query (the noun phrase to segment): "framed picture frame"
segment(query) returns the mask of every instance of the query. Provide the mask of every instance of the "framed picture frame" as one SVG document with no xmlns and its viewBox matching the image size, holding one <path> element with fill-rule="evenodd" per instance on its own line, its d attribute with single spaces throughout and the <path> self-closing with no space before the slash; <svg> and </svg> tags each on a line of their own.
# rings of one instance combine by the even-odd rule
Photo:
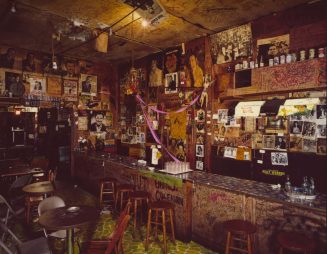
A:
<svg viewBox="0 0 327 254">
<path fill-rule="evenodd" d="M 198 144 L 196 146 L 196 156 L 199 157 L 204 157 L 204 145 Z"/>
<path fill-rule="evenodd" d="M 170 94 L 177 93 L 178 91 L 178 83 L 179 85 L 178 77 L 178 73 L 176 72 L 172 73 L 169 73 L 165 75 L 165 94 Z"/>
</svg>

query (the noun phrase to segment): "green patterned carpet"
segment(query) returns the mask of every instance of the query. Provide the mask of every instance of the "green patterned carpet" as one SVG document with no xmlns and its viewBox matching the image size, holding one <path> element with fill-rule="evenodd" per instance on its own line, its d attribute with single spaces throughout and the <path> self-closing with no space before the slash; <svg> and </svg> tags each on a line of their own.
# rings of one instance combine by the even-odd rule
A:
<svg viewBox="0 0 327 254">
<path fill-rule="evenodd" d="M 77 236 L 79 242 L 82 250 L 90 239 L 105 239 L 113 231 L 117 215 L 107 214 L 101 214 L 96 224 L 83 227 L 81 229 Z M 140 230 L 136 232 L 135 239 L 132 236 L 132 225 L 129 225 L 128 229 L 124 237 L 123 244 L 125 254 L 140 254 L 142 253 L 157 254 L 163 253 L 160 245 L 154 241 L 150 243 L 148 251 L 146 253 L 144 246 L 144 240 L 142 240 L 146 234 L 145 225 Z M 97 206 L 97 198 L 78 187 L 72 188 L 63 188 L 58 186 L 58 192 L 55 194 L 63 198 L 67 206 L 72 205 L 84 205 Z M 177 254 L 187 253 L 188 254 L 213 254 L 215 253 L 194 242 L 184 243 L 177 240 L 175 245 L 168 240 L 168 253 Z M 40 228 L 36 220 L 27 228 L 23 223 L 11 223 L 11 227 L 20 239 L 26 240 L 32 235 L 34 237 L 41 236 L 43 232 Z M 50 243 L 54 254 L 61 254 L 65 253 L 65 245 L 64 241 L 50 239 Z M 76 242 L 74 248 L 76 253 L 78 253 L 78 246 Z"/>
</svg>

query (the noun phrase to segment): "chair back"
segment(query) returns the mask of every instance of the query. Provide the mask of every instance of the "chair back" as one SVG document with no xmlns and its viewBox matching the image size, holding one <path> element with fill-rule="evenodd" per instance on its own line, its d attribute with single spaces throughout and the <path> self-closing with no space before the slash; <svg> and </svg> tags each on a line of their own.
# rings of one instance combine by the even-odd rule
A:
<svg viewBox="0 0 327 254">
<path fill-rule="evenodd" d="M 125 216 L 130 214 L 131 204 L 131 203 L 129 200 L 126 205 L 122 211 L 121 212 L 118 218 L 117 223 L 116 222 L 115 228 L 117 228 L 124 218 Z"/>
<path fill-rule="evenodd" d="M 40 217 L 42 214 L 48 210 L 55 209 L 55 208 L 64 207 L 65 205 L 65 203 L 62 198 L 61 198 L 57 196 L 53 196 L 46 198 L 39 203 L 38 208 L 38 213 Z"/>
<path fill-rule="evenodd" d="M 110 241 L 104 254 L 110 254 L 114 251 L 116 252 L 114 253 L 119 253 L 119 250 L 122 244 L 122 240 L 126 229 L 128 225 L 128 223 L 130 219 L 130 215 L 126 214 L 118 226 L 115 230 Z"/>
<path fill-rule="evenodd" d="M 48 181 L 53 182 L 56 180 L 57 173 L 57 169 L 50 169 L 48 173 Z"/>
<path fill-rule="evenodd" d="M 0 220 L 0 230 L 2 234 L 4 234 L 9 233 L 12 239 L 14 240 L 15 244 L 16 245 L 20 245 L 22 243 L 14 233 L 4 224 Z M 0 247 L 5 250 L 5 253 L 12 254 L 16 253 L 16 251 L 12 251 L 1 239 L 0 242 Z"/>
<path fill-rule="evenodd" d="M 18 177 L 11 185 L 8 191 L 9 192 L 10 192 L 15 189 L 21 189 L 25 186 L 30 183 L 32 179 L 32 175 L 25 175 Z"/>
</svg>

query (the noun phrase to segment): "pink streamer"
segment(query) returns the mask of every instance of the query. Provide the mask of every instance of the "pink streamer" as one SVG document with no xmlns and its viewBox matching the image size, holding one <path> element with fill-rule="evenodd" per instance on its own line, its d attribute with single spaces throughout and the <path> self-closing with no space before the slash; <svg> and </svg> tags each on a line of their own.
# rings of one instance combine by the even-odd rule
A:
<svg viewBox="0 0 327 254">
<path fill-rule="evenodd" d="M 165 114 L 178 113 L 182 112 L 190 107 L 195 104 L 200 97 L 200 95 L 199 95 L 194 99 L 192 100 L 190 104 L 181 108 L 177 110 L 172 112 L 168 112 L 159 110 L 152 106 L 150 106 L 144 102 L 144 101 L 137 93 L 136 97 L 139 102 L 140 102 L 143 114 L 150 131 L 157 144 L 161 145 L 163 148 L 174 161 L 179 163 L 180 162 L 175 156 L 171 154 L 168 150 L 162 143 L 152 126 L 152 124 L 148 117 L 144 108 L 147 107 L 152 110 L 160 114 Z"/>
</svg>

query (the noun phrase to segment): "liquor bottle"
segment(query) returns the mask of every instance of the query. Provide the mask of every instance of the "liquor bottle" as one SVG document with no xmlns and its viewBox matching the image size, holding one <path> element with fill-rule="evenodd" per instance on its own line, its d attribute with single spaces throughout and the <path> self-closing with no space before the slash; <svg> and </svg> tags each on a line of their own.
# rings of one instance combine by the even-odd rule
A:
<svg viewBox="0 0 327 254">
<path fill-rule="evenodd" d="M 314 195 L 315 191 L 315 185 L 313 177 L 311 177 L 310 180 L 310 184 L 309 193 L 307 194 Z"/>
<path fill-rule="evenodd" d="M 290 176 L 288 175 L 286 176 L 285 189 L 288 193 L 289 192 L 291 191 L 291 187 Z"/>
</svg>

